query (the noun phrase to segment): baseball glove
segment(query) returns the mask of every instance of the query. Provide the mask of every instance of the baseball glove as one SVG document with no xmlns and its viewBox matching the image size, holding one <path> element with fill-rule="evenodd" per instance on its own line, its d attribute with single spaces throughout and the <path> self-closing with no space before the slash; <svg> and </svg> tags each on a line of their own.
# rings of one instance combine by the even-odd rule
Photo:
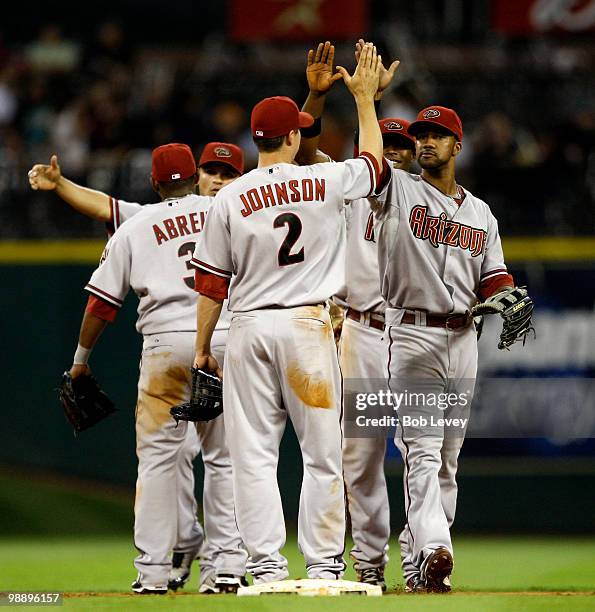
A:
<svg viewBox="0 0 595 612">
<path fill-rule="evenodd" d="M 73 379 L 67 370 L 63 375 L 58 391 L 58 396 L 63 407 L 66 418 L 77 433 L 86 430 L 116 411 L 114 403 L 102 390 L 93 376 L 89 375 L 82 375 Z"/>
<path fill-rule="evenodd" d="M 170 413 L 177 423 L 181 420 L 186 421 L 209 421 L 214 419 L 221 415 L 223 411 L 222 394 L 223 396 L 222 381 L 218 377 L 208 373 L 204 370 L 192 367 L 192 389 L 190 401 L 176 406 L 170 409 Z"/>
<path fill-rule="evenodd" d="M 475 317 L 479 315 L 490 314 L 500 314 L 504 321 L 498 345 L 498 349 L 507 349 L 513 344 L 518 341 L 525 343 L 527 334 L 532 330 L 535 336 L 535 330 L 532 326 L 532 316 L 534 304 L 527 292 L 525 287 L 515 287 L 503 291 L 492 296 L 482 303 L 478 304 L 472 308 L 471 315 Z"/>
</svg>

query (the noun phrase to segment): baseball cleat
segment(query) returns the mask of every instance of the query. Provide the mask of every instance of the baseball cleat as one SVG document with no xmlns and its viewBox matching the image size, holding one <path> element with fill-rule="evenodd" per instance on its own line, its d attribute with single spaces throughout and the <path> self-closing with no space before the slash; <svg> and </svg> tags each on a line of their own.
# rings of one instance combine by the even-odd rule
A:
<svg viewBox="0 0 595 612">
<path fill-rule="evenodd" d="M 383 592 L 385 592 L 387 587 L 384 578 L 384 567 L 377 567 L 375 568 L 368 568 L 360 570 L 356 570 L 357 576 L 357 581 L 366 584 L 375 585 L 380 586 Z"/>
<path fill-rule="evenodd" d="M 451 591 L 451 587 L 449 578 L 452 572 L 453 566 L 453 557 L 449 550 L 441 546 L 428 556 L 425 560 L 422 567 L 422 575 L 428 592 L 441 593 L 446 593 Z"/>
<path fill-rule="evenodd" d="M 234 594 L 237 593 L 238 589 L 243 586 L 249 586 L 244 576 L 235 576 L 231 574 L 217 574 L 215 581 L 215 587 L 219 593 L 230 593 Z"/>
<path fill-rule="evenodd" d="M 133 592 L 137 594 L 146 595 L 163 595 L 167 594 L 168 587 L 164 585 L 145 585 L 141 584 L 137 579 L 131 586 Z"/>
<path fill-rule="evenodd" d="M 415 576 L 410 578 L 406 582 L 406 584 L 404 589 L 405 593 L 427 593 L 427 589 L 423 581 L 420 576 Z"/>
<path fill-rule="evenodd" d="M 204 580 L 200 585 L 199 590 L 198 589 L 199 594 L 211 595 L 220 593 L 219 589 L 215 585 L 216 577 L 214 573 L 210 573 Z"/>
<path fill-rule="evenodd" d="M 175 591 L 183 587 L 190 578 L 191 570 L 191 564 L 196 558 L 197 553 L 194 551 L 188 553 L 174 552 L 172 556 L 172 568 L 170 571 L 168 579 L 168 589 Z"/>
</svg>

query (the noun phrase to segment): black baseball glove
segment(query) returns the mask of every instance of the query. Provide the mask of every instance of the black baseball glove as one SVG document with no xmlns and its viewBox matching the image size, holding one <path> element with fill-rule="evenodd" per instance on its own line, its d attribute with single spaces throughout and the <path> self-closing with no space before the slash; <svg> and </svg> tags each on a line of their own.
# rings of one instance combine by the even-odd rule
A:
<svg viewBox="0 0 595 612">
<path fill-rule="evenodd" d="M 527 334 L 532 331 L 535 336 L 535 330 L 532 326 L 532 316 L 534 304 L 527 292 L 525 287 L 515 287 L 503 291 L 492 296 L 482 303 L 478 304 L 472 308 L 471 315 L 475 317 L 479 315 L 490 314 L 500 314 L 504 321 L 498 345 L 498 349 L 507 349 L 513 344 L 518 341 L 525 343 Z"/>
<path fill-rule="evenodd" d="M 80 432 L 93 426 L 116 410 L 113 401 L 102 391 L 93 375 L 82 375 L 73 379 L 67 370 L 63 375 L 58 391 L 58 396 L 64 410 L 65 416 L 76 432 Z"/>
<path fill-rule="evenodd" d="M 192 377 L 192 389 L 190 401 L 176 406 L 170 409 L 170 413 L 178 424 L 179 420 L 187 421 L 209 421 L 214 419 L 223 413 L 223 403 L 222 398 L 223 392 L 221 379 L 201 369 L 191 367 Z"/>
</svg>

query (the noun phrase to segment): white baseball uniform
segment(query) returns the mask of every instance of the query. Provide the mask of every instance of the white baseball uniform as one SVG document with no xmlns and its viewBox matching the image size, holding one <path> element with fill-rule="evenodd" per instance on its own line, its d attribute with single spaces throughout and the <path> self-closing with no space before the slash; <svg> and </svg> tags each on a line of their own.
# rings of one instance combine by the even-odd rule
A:
<svg viewBox="0 0 595 612">
<path fill-rule="evenodd" d="M 351 202 L 345 209 L 347 234 L 346 265 L 346 286 L 340 297 L 348 307 L 339 342 L 339 358 L 343 380 L 351 380 L 357 388 L 368 379 L 372 385 L 377 384 L 386 376 L 386 347 L 383 341 L 384 313 L 385 305 L 380 290 L 377 250 L 374 225 L 374 215 L 366 198 Z M 388 543 L 390 535 L 390 522 L 389 503 L 384 468 L 384 459 L 386 451 L 386 432 L 380 432 L 374 437 L 354 437 L 348 432 L 343 439 L 343 470 L 354 545 L 349 554 L 355 561 L 355 569 L 359 571 L 369 568 L 384 567 L 388 561 Z M 344 414 L 353 415 L 355 410 L 346 405 Z"/>
<path fill-rule="evenodd" d="M 186 439 L 184 443 L 180 460 L 177 464 L 178 470 L 178 537 L 173 549 L 175 553 L 187 554 L 200 550 L 200 584 L 212 583 L 216 572 L 213 563 L 213 554 L 217 554 L 205 540 L 203 530 L 198 520 L 197 515 L 198 508 L 195 493 L 195 484 L 193 462 L 201 450 L 196 428 L 188 426 Z M 111 197 L 109 201 L 111 220 L 105 224 L 110 237 L 123 223 L 151 204 L 143 205 Z M 205 466 L 209 475 L 205 477 L 203 499 L 209 495 L 210 483 L 215 477 L 212 466 Z M 219 436 L 213 443 L 213 448 L 224 445 L 224 427 L 213 428 L 212 436 Z M 187 570 L 183 567 L 170 571 L 170 579 L 183 575 Z M 200 533 L 200 540 L 195 536 Z"/>
<path fill-rule="evenodd" d="M 465 398 L 451 402 L 445 409 L 427 404 L 420 414 L 430 420 L 429 425 L 413 417 L 420 417 L 418 409 L 408 406 L 399 408 L 400 421 L 395 441 L 405 459 L 404 482 L 406 510 L 406 524 L 400 538 L 404 574 L 406 579 L 421 573 L 424 559 L 440 546 L 452 550 L 450 527 L 454 519 L 457 493 L 456 474 L 458 457 L 464 438 L 477 368 L 477 338 L 471 318 L 467 314 L 481 295 L 494 293 L 499 285 L 512 284 L 504 263 L 497 222 L 486 203 L 459 187 L 459 197 L 455 198 L 446 195 L 419 176 L 393 169 L 390 182 L 380 196 L 381 209 L 377 234 L 382 295 L 387 303 L 385 336 L 388 343 L 388 374 L 391 391 L 404 393 L 422 385 L 424 394 L 453 393 Z M 439 418 L 458 418 L 459 422 L 446 423 Z M 445 327 L 443 315 L 451 315 Z"/>
<path fill-rule="evenodd" d="M 108 234 L 111 237 L 120 226 L 126 221 L 151 204 L 145 204 L 144 206 L 139 203 L 133 203 L 111 197 L 109 198 L 110 214 L 111 220 L 106 223 Z"/>
<path fill-rule="evenodd" d="M 304 467 L 298 526 L 298 544 L 305 558 L 309 578 L 339 578 L 343 573 L 345 513 L 341 454 L 341 382 L 330 317 L 323 304 L 340 288 L 344 279 L 344 228 L 342 211 L 345 199 L 364 197 L 373 189 L 377 174 L 373 160 L 366 155 L 348 162 L 300 167 L 284 163 L 254 170 L 220 190 L 195 256 L 195 263 L 210 278 L 233 279 L 228 304 L 233 313 L 224 371 L 224 410 L 228 443 L 232 457 L 235 505 L 239 530 L 250 556 L 247 567 L 257 584 L 287 577 L 287 561 L 280 553 L 286 537 L 281 500 L 276 480 L 279 445 L 289 414 L 300 443 Z"/>
<path fill-rule="evenodd" d="M 140 553 L 135 561 L 141 584 L 155 586 L 167 585 L 172 549 L 182 552 L 197 550 L 201 543 L 200 528 L 196 519 L 196 503 L 194 498 L 192 462 L 197 450 L 192 438 L 187 435 L 188 424 L 182 421 L 177 427 L 169 413 L 171 406 L 187 401 L 190 391 L 190 366 L 193 360 L 196 325 L 196 317 L 193 269 L 189 262 L 204 225 L 213 198 L 190 195 L 181 198 L 174 198 L 139 209 L 131 203 L 115 204 L 114 220 L 121 224 L 124 210 L 137 213 L 108 240 L 101 263 L 86 286 L 86 290 L 119 308 L 131 287 L 139 298 L 137 330 L 144 337 L 136 414 L 137 454 L 139 462 L 135 514 L 135 544 Z M 206 532 L 215 571 L 240 576 L 244 574 L 246 556 L 235 523 L 231 477 L 231 462 L 224 441 L 224 423 L 222 417 L 196 426 L 205 465 L 204 507 Z M 220 321 L 215 334 L 214 346 L 219 358 L 223 358 L 229 318 Z"/>
</svg>

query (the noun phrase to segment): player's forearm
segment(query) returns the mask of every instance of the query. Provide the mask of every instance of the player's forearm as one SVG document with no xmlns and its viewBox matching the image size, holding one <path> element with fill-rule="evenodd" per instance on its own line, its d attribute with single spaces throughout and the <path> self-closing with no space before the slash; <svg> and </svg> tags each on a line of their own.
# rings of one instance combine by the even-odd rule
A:
<svg viewBox="0 0 595 612">
<path fill-rule="evenodd" d="M 301 130 L 302 136 L 300 143 L 300 147 L 296 156 L 296 159 L 300 165 L 306 165 L 320 162 L 317 154 L 320 137 L 320 122 L 323 112 L 326 99 L 326 94 L 321 94 L 311 91 L 308 96 L 301 110 L 312 115 L 315 120 L 314 126 Z"/>
<path fill-rule="evenodd" d="M 96 316 L 90 312 L 86 311 L 83 318 L 79 335 L 78 345 L 73 358 L 73 367 L 70 372 L 74 377 L 85 372 L 92 350 L 107 324 L 107 321 Z"/>
<path fill-rule="evenodd" d="M 380 169 L 383 163 L 383 148 L 382 137 L 376 113 L 373 96 L 365 95 L 355 97 L 358 112 L 359 134 L 359 153 L 367 152 L 373 156 L 376 160 Z"/>
<path fill-rule="evenodd" d="M 58 180 L 55 190 L 56 194 L 68 204 L 80 213 L 97 220 L 105 222 L 110 220 L 111 216 L 110 205 L 110 197 L 105 193 L 81 186 L 61 176 Z"/>
<path fill-rule="evenodd" d="M 217 323 L 219 319 L 222 308 L 223 300 L 217 300 L 200 294 L 197 304 L 197 325 L 196 348 L 196 357 L 210 355 L 211 339 Z"/>
<path fill-rule="evenodd" d="M 379 92 L 377 92 L 374 98 L 374 105 L 376 116 L 377 118 L 380 113 L 380 102 L 382 95 L 380 91 L 380 98 L 378 98 Z M 359 124 L 355 131 L 354 136 L 354 146 L 356 146 L 359 152 Z"/>
<path fill-rule="evenodd" d="M 326 93 L 322 94 L 315 92 L 310 91 L 306 100 L 302 108 L 302 111 L 311 114 L 314 119 L 320 118 L 322 116 L 326 99 Z"/>
</svg>

